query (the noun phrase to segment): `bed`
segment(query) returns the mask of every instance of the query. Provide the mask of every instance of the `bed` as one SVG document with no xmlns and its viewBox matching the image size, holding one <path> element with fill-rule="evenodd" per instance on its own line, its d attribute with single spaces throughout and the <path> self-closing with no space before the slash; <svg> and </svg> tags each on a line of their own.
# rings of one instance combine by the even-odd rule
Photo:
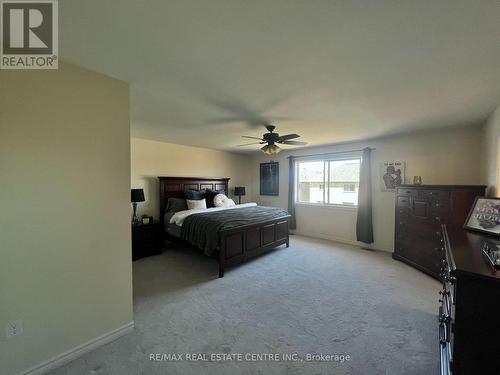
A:
<svg viewBox="0 0 500 375">
<path fill-rule="evenodd" d="M 173 236 L 193 244 L 206 254 L 217 259 L 219 266 L 219 277 L 223 277 L 226 267 L 240 264 L 282 245 L 289 247 L 289 220 L 290 216 L 286 211 L 276 208 L 247 205 L 237 206 L 230 210 L 214 210 L 210 212 L 191 215 L 183 220 L 182 226 L 169 222 L 170 213 L 165 220 L 167 212 L 167 203 L 170 198 L 183 198 L 185 190 L 201 190 L 208 189 L 229 191 L 229 178 L 162 177 L 158 177 L 160 185 L 160 220 L 167 236 Z M 215 252 L 208 251 L 215 245 Z M 212 236 L 214 233 L 216 237 L 215 241 Z"/>
</svg>

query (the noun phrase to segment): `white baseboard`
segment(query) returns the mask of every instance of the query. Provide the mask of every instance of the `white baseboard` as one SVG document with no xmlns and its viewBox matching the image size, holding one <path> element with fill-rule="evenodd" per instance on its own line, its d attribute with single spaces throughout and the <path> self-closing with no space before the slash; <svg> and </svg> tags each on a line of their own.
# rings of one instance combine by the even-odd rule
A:
<svg viewBox="0 0 500 375">
<path fill-rule="evenodd" d="M 340 237 L 332 236 L 319 233 L 313 233 L 298 231 L 296 231 L 295 234 L 307 237 L 323 239 L 336 242 L 347 244 L 355 246 L 360 247 L 359 243 L 353 240 Z"/>
<path fill-rule="evenodd" d="M 307 232 L 295 231 L 295 234 L 307 237 L 316 238 L 337 242 L 354 246 L 365 249 L 376 251 L 380 251 L 392 253 L 392 251 L 381 249 L 374 248 L 360 242 L 354 240 L 338 237 L 327 235 L 319 233 L 311 233 Z"/>
<path fill-rule="evenodd" d="M 30 368 L 20 373 L 19 375 L 42 375 L 56 368 L 68 363 L 89 352 L 92 351 L 101 346 L 111 342 L 128 333 L 132 332 L 134 328 L 134 321 L 132 321 L 112 331 L 108 332 L 85 343 L 73 348 L 54 357 Z"/>
</svg>

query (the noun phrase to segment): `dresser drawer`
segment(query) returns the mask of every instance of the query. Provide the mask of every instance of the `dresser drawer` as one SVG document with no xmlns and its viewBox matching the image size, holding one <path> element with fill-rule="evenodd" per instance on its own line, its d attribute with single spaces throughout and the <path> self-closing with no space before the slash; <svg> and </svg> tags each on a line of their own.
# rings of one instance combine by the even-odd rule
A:
<svg viewBox="0 0 500 375">
<path fill-rule="evenodd" d="M 409 207 L 410 205 L 410 197 L 408 196 L 397 196 L 397 207 Z"/>
<path fill-rule="evenodd" d="M 410 214 L 410 210 L 409 207 L 403 206 L 398 206 L 396 209 L 396 220 L 399 218 L 408 218 Z"/>
<path fill-rule="evenodd" d="M 440 245 L 442 238 L 440 232 L 441 225 L 438 221 L 427 219 L 420 219 L 404 214 L 398 214 L 395 219 L 395 231 L 397 236 L 407 236 L 409 240 L 413 241 L 417 244 L 430 244 L 434 248 Z"/>
<path fill-rule="evenodd" d="M 431 210 L 433 210 L 448 211 L 450 208 L 450 203 L 448 199 L 442 198 L 433 198 L 429 200 L 429 205 Z"/>
<path fill-rule="evenodd" d="M 431 223 L 436 225 L 440 227 L 442 225 L 440 224 L 444 224 L 448 223 L 449 217 L 450 216 L 446 213 L 442 212 L 435 212 L 431 211 L 430 213 L 429 211 L 429 219 L 431 222 Z"/>
<path fill-rule="evenodd" d="M 418 189 L 410 188 L 403 188 L 399 187 L 401 188 L 397 188 L 397 195 L 400 196 L 410 196 L 417 197 L 418 195 Z"/>
<path fill-rule="evenodd" d="M 408 231 L 408 225 L 405 221 L 400 219 L 396 219 L 395 227 L 395 240 L 398 241 L 404 241 L 406 242 L 408 238 L 410 233 Z"/>
<path fill-rule="evenodd" d="M 404 257 L 412 261 L 414 261 L 419 258 L 418 257 L 419 251 L 415 252 L 415 244 L 410 241 L 406 238 L 400 238 L 395 240 L 395 253 Z"/>
<path fill-rule="evenodd" d="M 415 230 L 415 224 L 411 218 L 407 219 L 401 218 L 395 222 L 396 239 L 401 238 L 407 243 L 414 245 L 416 248 L 425 247 L 431 249 L 438 259 L 440 254 L 438 253 L 437 248 L 442 246 L 442 237 L 441 237 L 438 225 L 427 224 L 418 226 L 418 230 Z"/>
<path fill-rule="evenodd" d="M 446 202 L 449 200 L 450 196 L 450 192 L 446 190 L 428 189 L 430 190 L 421 190 L 419 196 L 421 198 L 429 200 L 436 200 Z"/>
<path fill-rule="evenodd" d="M 395 244 L 394 252 L 399 255 L 404 256 L 405 256 L 406 251 L 407 249 L 403 242 L 399 240 L 396 239 Z"/>
<path fill-rule="evenodd" d="M 436 216 L 446 220 L 448 219 L 450 211 L 448 201 L 447 203 L 443 205 L 440 201 L 436 202 L 429 203 L 429 215 L 436 217 Z"/>
<path fill-rule="evenodd" d="M 428 241 L 418 238 L 411 234 L 405 235 L 397 235 L 395 243 L 395 251 L 402 254 L 407 259 L 416 264 L 420 265 L 430 271 L 437 278 L 439 274 L 440 265 L 439 267 L 440 259 L 439 254 L 435 249 L 436 245 Z"/>
</svg>

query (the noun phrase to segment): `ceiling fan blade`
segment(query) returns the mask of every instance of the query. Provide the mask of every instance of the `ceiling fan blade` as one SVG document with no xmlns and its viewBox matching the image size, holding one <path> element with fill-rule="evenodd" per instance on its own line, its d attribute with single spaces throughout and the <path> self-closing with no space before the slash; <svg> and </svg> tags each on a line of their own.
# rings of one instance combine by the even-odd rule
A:
<svg viewBox="0 0 500 375">
<path fill-rule="evenodd" d="M 253 142 L 255 143 L 251 143 L 236 145 L 236 147 L 241 147 L 251 145 L 255 145 L 263 143 L 261 142 Z"/>
<path fill-rule="evenodd" d="M 262 141 L 263 141 L 263 139 L 259 137 L 247 136 L 243 136 L 241 137 L 252 139 L 256 139 Z"/>
<path fill-rule="evenodd" d="M 284 144 L 293 145 L 307 145 L 307 142 L 293 141 L 283 141 L 278 143 Z"/>
<path fill-rule="evenodd" d="M 263 114 L 264 112 L 268 113 L 270 109 L 279 103 L 283 99 L 280 99 L 266 105 L 257 108 L 250 106 L 246 102 L 234 97 L 226 96 L 225 99 L 206 97 L 205 99 L 208 104 L 216 107 L 226 113 L 229 116 L 218 119 L 211 119 L 207 122 L 210 124 L 230 123 L 232 122 L 239 123 L 243 122 L 253 128 L 267 125 L 276 121 L 286 121 L 290 118 L 281 116 L 268 116 Z"/>
<path fill-rule="evenodd" d="M 288 135 L 283 135 L 279 137 L 282 141 L 298 138 L 301 136 L 297 134 L 286 134 Z"/>
<path fill-rule="evenodd" d="M 206 123 L 212 125 L 227 124 L 242 123 L 247 121 L 246 119 L 239 117 L 220 117 L 216 118 L 213 118 L 206 120 Z"/>
</svg>

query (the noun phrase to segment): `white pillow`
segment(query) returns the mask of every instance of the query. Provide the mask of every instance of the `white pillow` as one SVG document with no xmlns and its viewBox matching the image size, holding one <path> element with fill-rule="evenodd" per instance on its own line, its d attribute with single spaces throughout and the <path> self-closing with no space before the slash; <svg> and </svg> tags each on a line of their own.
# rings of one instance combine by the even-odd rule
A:
<svg viewBox="0 0 500 375">
<path fill-rule="evenodd" d="M 229 198 L 228 198 L 226 207 L 236 206 L 236 204 L 233 199 Z"/>
<path fill-rule="evenodd" d="M 226 196 L 227 195 L 222 194 L 218 194 L 213 198 L 214 206 L 217 207 L 228 207 L 235 206 L 235 202 L 231 199 Z"/>
<path fill-rule="evenodd" d="M 226 195 L 222 194 L 218 194 L 214 196 L 213 201 L 215 207 L 224 207 L 225 203 L 227 200 L 228 199 Z"/>
<path fill-rule="evenodd" d="M 186 202 L 189 210 L 194 209 L 205 209 L 207 208 L 205 199 L 197 200 L 192 200 L 186 199 Z"/>
</svg>

